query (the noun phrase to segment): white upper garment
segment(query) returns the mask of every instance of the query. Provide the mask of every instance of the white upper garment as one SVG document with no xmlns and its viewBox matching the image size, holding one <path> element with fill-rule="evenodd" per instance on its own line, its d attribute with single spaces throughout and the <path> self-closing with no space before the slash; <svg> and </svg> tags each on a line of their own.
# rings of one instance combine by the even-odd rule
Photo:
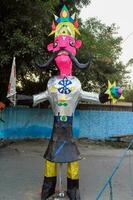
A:
<svg viewBox="0 0 133 200">
<path fill-rule="evenodd" d="M 82 90 L 80 81 L 74 76 L 60 77 L 62 76 L 57 76 L 50 78 L 47 85 L 47 89 L 46 91 L 36 95 L 33 95 L 33 99 L 34 105 L 36 105 L 40 103 L 46 101 L 44 100 L 49 100 L 50 103 L 55 116 L 72 116 L 79 101 L 83 100 L 86 101 L 92 101 L 99 102 L 99 94 L 94 92 L 87 92 Z"/>
</svg>

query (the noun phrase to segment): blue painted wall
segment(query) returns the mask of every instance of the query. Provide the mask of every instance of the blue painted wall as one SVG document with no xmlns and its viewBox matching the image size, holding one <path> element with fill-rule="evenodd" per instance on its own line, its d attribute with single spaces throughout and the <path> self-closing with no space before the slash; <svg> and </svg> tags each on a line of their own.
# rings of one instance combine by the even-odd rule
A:
<svg viewBox="0 0 133 200">
<path fill-rule="evenodd" d="M 133 112 L 122 112 L 100 111 L 80 110 L 76 110 L 74 118 L 73 131 L 75 137 L 81 137 L 79 138 L 85 137 L 93 139 L 103 139 L 108 138 L 114 135 L 118 135 L 133 134 Z M 5 123 L 0 121 L 0 138 L 7 139 L 13 139 L 36 138 L 49 138 L 51 134 L 52 127 L 53 121 L 53 115 L 51 110 L 47 109 L 40 109 L 36 108 L 32 109 L 22 108 L 8 108 L 2 113 L 2 117 Z"/>
</svg>

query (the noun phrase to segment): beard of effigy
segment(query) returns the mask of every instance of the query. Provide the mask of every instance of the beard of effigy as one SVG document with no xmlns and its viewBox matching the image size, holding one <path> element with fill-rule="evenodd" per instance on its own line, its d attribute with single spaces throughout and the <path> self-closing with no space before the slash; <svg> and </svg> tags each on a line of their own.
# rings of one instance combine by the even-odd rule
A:
<svg viewBox="0 0 133 200">
<path fill-rule="evenodd" d="M 84 69 L 90 66 L 91 65 L 92 57 L 90 54 L 89 57 L 88 62 L 84 64 L 85 63 L 80 63 L 78 60 L 70 51 L 66 50 L 66 48 L 60 48 L 60 50 L 58 51 L 53 52 L 52 56 L 49 59 L 45 64 L 40 64 L 36 63 L 39 68 L 43 68 L 45 69 L 49 67 L 52 63 L 54 61 L 55 61 L 58 69 L 59 69 L 60 73 L 60 75 L 65 75 L 67 76 L 72 75 L 72 65 L 73 65 L 80 69 Z"/>
</svg>

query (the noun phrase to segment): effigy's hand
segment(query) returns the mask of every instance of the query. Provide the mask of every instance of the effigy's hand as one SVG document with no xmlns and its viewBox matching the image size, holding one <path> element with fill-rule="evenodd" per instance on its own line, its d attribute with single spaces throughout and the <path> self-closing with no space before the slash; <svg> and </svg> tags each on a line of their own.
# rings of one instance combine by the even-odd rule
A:
<svg viewBox="0 0 133 200">
<path fill-rule="evenodd" d="M 108 87 L 105 93 L 107 96 L 108 94 L 108 99 L 114 104 L 115 103 L 119 100 L 123 100 L 124 98 L 122 94 L 123 92 L 122 88 L 118 86 L 116 86 L 116 82 L 115 81 L 112 85 L 110 82 L 110 81 L 108 81 Z"/>
</svg>

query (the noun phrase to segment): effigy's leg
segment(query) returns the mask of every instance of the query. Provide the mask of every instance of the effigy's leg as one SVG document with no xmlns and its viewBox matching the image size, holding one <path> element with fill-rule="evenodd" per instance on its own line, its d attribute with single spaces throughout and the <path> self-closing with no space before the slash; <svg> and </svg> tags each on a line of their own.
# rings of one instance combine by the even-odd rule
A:
<svg viewBox="0 0 133 200">
<path fill-rule="evenodd" d="M 71 200 L 80 200 L 79 185 L 79 162 L 77 161 L 72 162 L 68 163 L 67 170 L 67 192 L 68 196 L 70 199 Z"/>
<path fill-rule="evenodd" d="M 41 200 L 45 200 L 49 197 L 55 193 L 56 180 L 57 172 L 57 163 L 48 161 L 49 160 L 45 160 L 45 165 L 44 176 L 44 180 L 42 188 L 41 199 Z"/>
</svg>

